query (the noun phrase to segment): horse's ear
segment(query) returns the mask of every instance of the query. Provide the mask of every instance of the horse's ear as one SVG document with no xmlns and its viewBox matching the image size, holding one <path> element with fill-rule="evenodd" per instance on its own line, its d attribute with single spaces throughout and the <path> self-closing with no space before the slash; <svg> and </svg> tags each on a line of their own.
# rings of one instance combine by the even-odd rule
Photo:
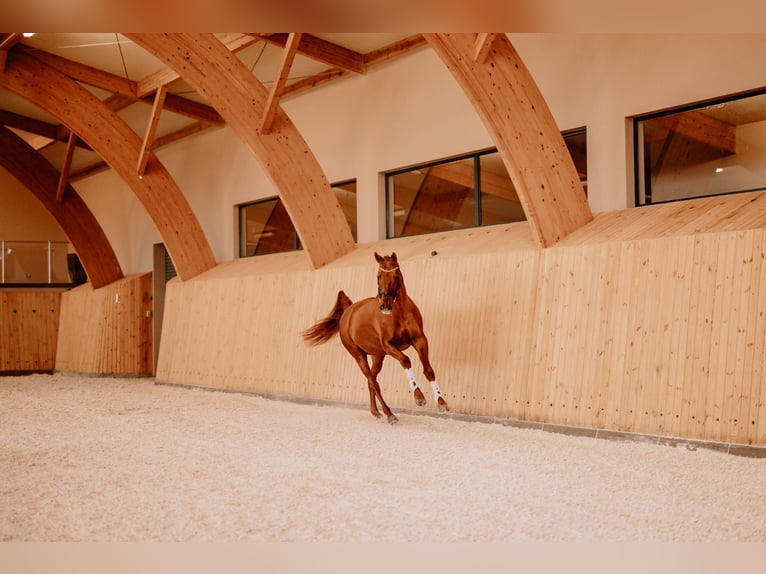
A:
<svg viewBox="0 0 766 574">
<path fill-rule="evenodd" d="M 395 252 L 392 252 L 390 258 L 393 264 L 394 263 L 398 263 L 397 258 L 397 256 Z"/>
<path fill-rule="evenodd" d="M 382 263 L 383 259 L 382 255 L 381 257 L 376 251 L 374 254 L 375 258 L 378 263 Z"/>
</svg>

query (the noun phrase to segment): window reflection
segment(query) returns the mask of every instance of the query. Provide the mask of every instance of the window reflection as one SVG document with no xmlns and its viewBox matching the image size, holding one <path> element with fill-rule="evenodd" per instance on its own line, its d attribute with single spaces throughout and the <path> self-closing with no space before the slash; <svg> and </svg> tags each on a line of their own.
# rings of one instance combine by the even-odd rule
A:
<svg viewBox="0 0 766 574">
<path fill-rule="evenodd" d="M 634 121 L 636 140 L 636 203 L 640 205 L 737 192 L 766 189 L 766 98 L 766 94 L 744 96 L 686 109 L 639 118 Z"/>
<path fill-rule="evenodd" d="M 279 198 L 275 197 L 246 204 L 239 206 L 240 248 L 240 257 L 246 257 L 297 250 L 301 248 L 297 233 L 284 205 Z M 355 241 L 357 237 L 356 210 L 356 180 L 350 180 L 331 185 L 333 189 L 351 230 Z"/>
<path fill-rule="evenodd" d="M 387 232 L 388 238 L 521 221 L 527 219 L 512 181 L 499 154 L 495 149 L 466 155 L 452 160 L 433 162 L 389 173 L 386 177 L 388 215 Z M 562 134 L 587 195 L 586 133 L 584 129 Z"/>
</svg>

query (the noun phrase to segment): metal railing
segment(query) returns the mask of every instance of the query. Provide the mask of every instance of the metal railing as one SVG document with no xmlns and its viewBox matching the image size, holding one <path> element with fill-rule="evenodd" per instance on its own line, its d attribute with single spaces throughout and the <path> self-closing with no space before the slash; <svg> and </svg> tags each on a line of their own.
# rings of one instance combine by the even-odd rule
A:
<svg viewBox="0 0 766 574">
<path fill-rule="evenodd" d="M 68 264 L 69 243 L 58 241 L 14 241 L 0 240 L 0 285 L 10 286 L 15 285 L 67 285 L 72 283 Z"/>
</svg>

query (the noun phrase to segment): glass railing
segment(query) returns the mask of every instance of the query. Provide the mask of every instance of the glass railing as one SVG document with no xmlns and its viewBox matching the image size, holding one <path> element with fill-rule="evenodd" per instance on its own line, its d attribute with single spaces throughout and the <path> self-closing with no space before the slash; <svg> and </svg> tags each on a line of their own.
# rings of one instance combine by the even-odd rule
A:
<svg viewBox="0 0 766 574">
<path fill-rule="evenodd" d="M 68 261 L 69 243 L 56 241 L 16 241 L 0 240 L 0 285 L 68 285 L 72 283 Z"/>
</svg>

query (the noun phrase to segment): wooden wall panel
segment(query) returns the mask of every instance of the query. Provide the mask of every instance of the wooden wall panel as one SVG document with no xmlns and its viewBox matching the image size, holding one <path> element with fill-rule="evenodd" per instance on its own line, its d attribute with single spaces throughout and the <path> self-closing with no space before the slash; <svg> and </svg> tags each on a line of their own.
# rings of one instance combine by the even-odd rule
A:
<svg viewBox="0 0 766 574">
<path fill-rule="evenodd" d="M 762 250 L 764 230 L 756 230 L 552 249 L 544 252 L 541 272 L 540 319 L 532 380 L 543 388 L 544 403 L 529 418 L 575 425 L 732 442 L 763 444 L 757 432 L 758 417 L 744 414 L 760 411 L 763 386 L 760 361 L 765 325 L 759 288 L 763 264 Z"/>
<path fill-rule="evenodd" d="M 52 371 L 55 363 L 61 294 L 59 291 L 42 290 L 27 291 L 15 290 L 0 290 L 0 373 L 19 372 Z"/>
<path fill-rule="evenodd" d="M 422 311 L 438 381 L 454 412 L 725 442 L 766 445 L 766 382 L 764 378 L 766 347 L 766 228 L 725 230 L 738 215 L 718 200 L 715 207 L 728 221 L 713 222 L 708 210 L 684 209 L 685 229 L 703 229 L 694 233 L 668 232 L 666 237 L 656 237 L 663 229 L 680 229 L 678 208 L 653 210 L 653 223 L 633 214 L 615 213 L 618 225 L 599 215 L 591 226 L 624 230 L 629 238 L 583 240 L 589 230 L 542 251 L 518 224 L 399 239 L 359 246 L 354 252 L 315 272 L 295 254 L 276 255 L 224 264 L 190 281 L 169 283 L 164 334 L 157 375 L 163 381 L 365 405 L 368 399 L 363 376 L 337 339 L 317 348 L 305 347 L 298 333 L 329 312 L 340 288 L 354 300 L 374 294 L 376 267 L 372 253 L 397 251 L 409 292 Z M 385 398 L 395 410 L 415 409 L 400 365 L 388 358 L 379 377 Z M 413 350 L 408 351 L 429 400 L 430 393 Z M 753 222 L 752 214 L 739 212 Z"/>
<path fill-rule="evenodd" d="M 95 290 L 89 283 L 62 294 L 61 317 L 58 336 L 58 348 L 56 356 L 56 370 L 95 374 L 146 374 L 152 372 L 152 296 L 151 274 L 134 275 Z"/>
</svg>

